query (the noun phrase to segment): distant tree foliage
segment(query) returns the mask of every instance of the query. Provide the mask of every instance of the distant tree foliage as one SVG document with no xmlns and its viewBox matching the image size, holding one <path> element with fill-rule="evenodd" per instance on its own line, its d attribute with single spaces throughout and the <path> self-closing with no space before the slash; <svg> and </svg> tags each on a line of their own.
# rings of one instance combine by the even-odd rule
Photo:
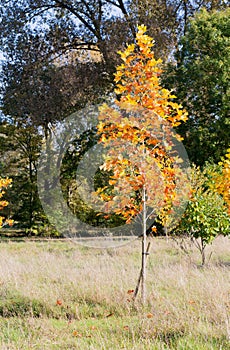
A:
<svg viewBox="0 0 230 350">
<path fill-rule="evenodd" d="M 189 155 L 190 160 L 201 165 L 208 159 L 218 162 L 225 153 L 229 144 L 230 126 L 229 109 L 230 86 L 229 81 L 230 73 L 229 69 L 230 65 L 230 8 L 223 11 L 216 11 L 209 13 L 205 10 L 198 13 L 190 22 L 186 34 L 181 40 L 182 49 L 176 55 L 177 62 L 169 67 L 167 72 L 165 84 L 171 86 L 186 108 L 189 114 L 189 119 L 187 123 L 179 128 Z"/>
<path fill-rule="evenodd" d="M 36 221 L 40 219 L 41 205 L 38 197 L 36 184 L 37 166 L 37 160 L 39 156 L 41 147 L 41 136 L 33 126 L 25 125 L 10 125 L 6 123 L 0 126 L 0 132 L 2 136 L 0 142 L 1 172 L 8 176 L 11 176 L 13 180 L 11 187 L 7 191 L 5 198 L 11 203 L 10 208 L 11 214 L 14 218 L 16 227 L 19 223 L 26 227 L 32 227 Z"/>
<path fill-rule="evenodd" d="M 4 200 L 3 197 L 3 196 L 5 193 L 4 189 L 5 189 L 11 184 L 12 180 L 8 178 L 1 178 L 0 176 L 0 210 L 1 210 L 9 204 L 8 201 Z M 13 223 L 13 221 L 8 219 L 8 220 L 5 221 L 5 218 L 2 216 L 0 216 L 0 229 L 3 226 L 4 222 L 4 221 L 10 225 L 14 224 Z"/>
<path fill-rule="evenodd" d="M 228 2 L 220 0 L 83 0 L 0 0 L 0 46 L 4 59 L 1 64 L 0 87 L 0 129 L 4 137 L 0 140 L 1 174 L 13 178 L 13 184 L 6 194 L 12 202 L 7 208 L 11 208 L 13 217 L 27 227 L 35 225 L 43 216 L 37 193 L 36 182 L 36 164 L 40 150 L 40 134 L 41 128 L 47 138 L 53 125 L 73 112 L 82 108 L 88 103 L 101 103 L 114 89 L 114 73 L 121 60 L 116 51 L 124 49 L 135 40 L 137 25 L 147 25 L 149 35 L 155 40 L 154 53 L 156 58 L 162 57 L 165 63 L 173 61 L 174 65 L 167 74 L 167 87 L 176 88 L 176 94 L 188 110 L 190 117 L 186 125 L 179 127 L 191 160 L 201 165 L 208 157 L 218 161 L 226 149 L 226 141 L 229 137 L 229 124 L 227 120 L 227 98 L 229 93 L 227 71 L 227 60 L 229 56 L 229 37 L 220 33 L 229 33 L 228 25 L 229 10 L 211 13 L 214 9 L 222 10 L 226 8 Z M 192 65 L 192 59 L 195 53 L 201 46 L 200 67 Z M 190 24 L 189 20 L 203 7 L 208 11 L 202 13 Z M 212 54 L 210 63 L 205 57 L 206 67 L 203 62 L 204 55 L 207 50 Z M 215 40 L 211 40 L 208 49 L 205 45 L 215 32 Z M 185 39 L 178 41 L 185 34 Z"/>
<path fill-rule="evenodd" d="M 113 74 L 120 61 L 117 51 L 135 39 L 136 28 L 137 24 L 145 24 L 156 43 L 155 55 L 166 60 L 178 46 L 178 38 L 186 31 L 188 19 L 203 6 L 209 9 L 225 7 L 225 2 L 214 0 L 185 1 L 179 0 L 153 0 L 132 0 L 128 1 L 118 0 L 83 0 L 79 1 L 73 0 L 0 0 L 1 10 L 1 19 L 0 44 L 6 60 L 4 61 L 1 88 L 3 99 L 3 113 L 16 117 L 31 118 L 37 125 L 41 125 L 46 128 L 48 124 L 64 117 L 73 110 L 81 108 L 88 102 L 99 102 L 103 94 L 113 91 Z"/>
</svg>

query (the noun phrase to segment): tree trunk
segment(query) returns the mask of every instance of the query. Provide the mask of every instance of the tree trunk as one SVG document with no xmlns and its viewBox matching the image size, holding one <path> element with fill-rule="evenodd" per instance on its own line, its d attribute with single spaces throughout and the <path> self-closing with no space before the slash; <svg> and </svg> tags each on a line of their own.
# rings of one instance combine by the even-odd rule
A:
<svg viewBox="0 0 230 350">
<path fill-rule="evenodd" d="M 145 304 L 146 300 L 146 264 L 147 248 L 147 244 L 146 225 L 146 190 L 144 185 L 143 190 L 143 194 L 142 198 L 143 204 L 142 225 L 143 230 L 142 245 L 142 269 L 141 267 L 142 275 L 142 303 Z"/>
<path fill-rule="evenodd" d="M 135 300 L 139 291 L 140 283 L 142 279 L 142 269 L 141 267 L 140 274 L 138 280 L 137 285 L 134 292 L 133 296 L 133 300 Z M 149 241 L 147 248 L 146 255 L 146 263 L 147 261 L 147 257 L 148 257 L 151 244 Z"/>
<path fill-rule="evenodd" d="M 206 261 L 205 249 L 206 245 L 202 238 L 201 239 L 201 250 L 202 262 L 202 266 L 204 266 Z"/>
</svg>

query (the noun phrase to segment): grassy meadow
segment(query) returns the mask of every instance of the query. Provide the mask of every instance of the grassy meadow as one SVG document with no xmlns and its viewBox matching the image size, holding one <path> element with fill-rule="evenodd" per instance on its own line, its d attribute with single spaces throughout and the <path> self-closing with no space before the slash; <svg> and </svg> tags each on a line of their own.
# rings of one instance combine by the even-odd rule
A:
<svg viewBox="0 0 230 350">
<path fill-rule="evenodd" d="M 168 349 L 201 350 L 230 350 L 230 242 L 228 238 L 219 237 L 208 249 L 207 254 L 213 252 L 210 259 L 205 267 L 201 267 L 199 253 L 193 245 L 186 244 L 190 254 L 185 254 L 172 239 L 152 238 L 151 254 L 148 259 L 148 295 L 146 307 L 142 307 L 139 298 L 133 304 L 132 291 L 136 285 L 139 273 L 141 256 L 141 242 L 137 240 L 121 247 L 112 249 L 97 249 L 80 246 L 64 240 L 1 240 L 0 245 L 1 249 L 0 260 L 0 349 L 18 350 L 37 349 L 61 349 L 104 350 L 135 349 L 164 350 Z"/>
</svg>

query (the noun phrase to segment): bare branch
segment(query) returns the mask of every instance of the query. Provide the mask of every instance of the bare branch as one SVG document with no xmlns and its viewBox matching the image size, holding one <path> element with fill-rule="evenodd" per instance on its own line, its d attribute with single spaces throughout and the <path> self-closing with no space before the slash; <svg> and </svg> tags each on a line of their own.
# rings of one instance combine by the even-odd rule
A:
<svg viewBox="0 0 230 350">
<path fill-rule="evenodd" d="M 73 10 L 75 9 L 71 6 L 59 0 L 54 0 L 59 6 L 59 7 L 67 10 L 79 19 L 85 26 L 85 27 L 97 37 L 97 33 L 98 34 L 96 30 L 81 16 L 79 11 Z"/>
<path fill-rule="evenodd" d="M 118 3 L 115 2 L 110 0 L 107 0 L 107 3 L 109 3 L 114 6 L 120 9 L 124 16 L 127 21 L 128 25 L 129 24 L 132 34 L 135 39 L 136 36 L 136 32 L 134 27 L 130 19 L 130 17 L 128 13 L 124 4 L 123 0 L 118 0 Z"/>
</svg>

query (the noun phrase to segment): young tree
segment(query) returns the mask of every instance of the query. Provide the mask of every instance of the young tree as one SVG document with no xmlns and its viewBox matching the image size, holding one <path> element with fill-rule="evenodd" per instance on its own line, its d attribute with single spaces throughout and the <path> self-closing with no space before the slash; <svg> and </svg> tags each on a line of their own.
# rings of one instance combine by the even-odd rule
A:
<svg viewBox="0 0 230 350">
<path fill-rule="evenodd" d="M 123 62 L 117 69 L 115 76 L 116 87 L 115 92 L 121 97 L 115 101 L 115 106 L 103 105 L 100 112 L 98 130 L 101 136 L 100 141 L 105 147 L 109 146 L 109 150 L 101 169 L 111 173 L 108 185 L 98 189 L 97 192 L 106 203 L 105 209 L 107 213 L 114 212 L 124 217 L 129 224 L 134 220 L 140 220 L 142 227 L 142 299 L 145 303 L 146 295 L 145 285 L 146 275 L 146 257 L 147 253 L 146 232 L 148 220 L 158 217 L 163 219 L 174 211 L 174 207 L 181 201 L 181 194 L 177 190 L 177 181 L 182 180 L 180 184 L 186 193 L 187 189 L 186 177 L 179 165 L 181 160 L 175 146 L 175 142 L 178 141 L 176 133 L 172 135 L 172 127 L 177 126 L 186 119 L 186 112 L 174 101 L 175 97 L 170 91 L 161 87 L 159 79 L 161 72 L 161 60 L 156 60 L 152 51 L 153 43 L 152 38 L 145 34 L 147 28 L 143 25 L 138 27 L 135 44 L 129 45 L 125 51 L 119 53 Z"/>
<path fill-rule="evenodd" d="M 217 180 L 220 176 L 215 166 L 206 164 L 206 167 L 202 170 L 198 167 L 194 166 L 191 173 L 192 196 L 183 215 L 179 225 L 174 232 L 177 234 L 185 234 L 189 236 L 201 253 L 202 265 L 204 265 L 206 261 L 205 247 L 209 244 L 211 244 L 216 237 L 221 234 L 225 235 L 229 235 L 230 225 L 230 217 L 227 212 L 225 201 L 217 191 L 216 188 Z M 219 191 L 222 191 L 221 186 L 217 187 Z"/>
</svg>

